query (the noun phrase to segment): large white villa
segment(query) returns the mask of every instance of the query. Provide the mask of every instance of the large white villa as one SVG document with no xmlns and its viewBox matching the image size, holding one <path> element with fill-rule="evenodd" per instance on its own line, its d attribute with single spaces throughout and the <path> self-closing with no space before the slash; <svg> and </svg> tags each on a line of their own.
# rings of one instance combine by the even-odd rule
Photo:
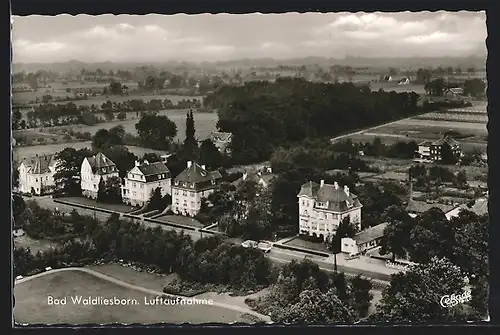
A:
<svg viewBox="0 0 500 335">
<path fill-rule="evenodd" d="M 361 231 L 361 213 L 362 205 L 355 194 L 352 194 L 347 186 L 340 187 L 336 181 L 333 185 L 325 183 L 322 179 L 320 184 L 311 181 L 303 184 L 298 195 L 299 207 L 299 233 L 306 235 L 318 237 L 326 241 L 332 238 L 340 223 L 345 217 L 349 216 L 352 223 L 356 223 Z"/>
<path fill-rule="evenodd" d="M 19 192 L 24 193 L 30 193 L 36 195 L 40 195 L 51 192 L 55 188 L 54 175 L 56 171 L 57 162 L 54 157 L 54 155 L 42 155 L 40 156 L 36 155 L 35 157 L 28 159 L 24 159 L 18 167 L 19 175 Z"/>
<path fill-rule="evenodd" d="M 209 194 L 213 192 L 216 187 L 222 179 L 221 174 L 217 171 L 207 171 L 204 165 L 200 165 L 194 162 L 188 161 L 187 164 L 187 168 L 176 177 L 172 184 L 172 210 L 175 214 L 179 214 L 193 217 L 198 214 L 201 206 L 201 199 L 208 197 Z"/>
</svg>

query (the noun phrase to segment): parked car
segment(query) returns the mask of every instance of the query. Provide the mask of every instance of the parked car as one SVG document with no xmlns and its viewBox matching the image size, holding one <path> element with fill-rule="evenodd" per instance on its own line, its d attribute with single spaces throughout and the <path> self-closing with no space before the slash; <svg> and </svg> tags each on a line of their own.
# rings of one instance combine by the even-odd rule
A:
<svg viewBox="0 0 500 335">
<path fill-rule="evenodd" d="M 251 240 L 248 240 L 244 241 L 241 245 L 246 248 L 257 248 L 258 246 L 258 242 Z"/>
<path fill-rule="evenodd" d="M 261 250 L 267 253 L 272 249 L 272 243 L 266 241 L 263 241 L 259 242 L 257 247 Z"/>
<path fill-rule="evenodd" d="M 359 258 L 359 254 L 357 253 L 352 253 L 348 254 L 345 258 L 347 260 L 351 260 Z"/>
</svg>

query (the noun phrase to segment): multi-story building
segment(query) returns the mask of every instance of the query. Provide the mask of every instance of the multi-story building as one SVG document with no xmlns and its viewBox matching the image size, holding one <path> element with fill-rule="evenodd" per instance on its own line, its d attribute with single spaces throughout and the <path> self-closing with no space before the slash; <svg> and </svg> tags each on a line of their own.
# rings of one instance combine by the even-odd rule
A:
<svg viewBox="0 0 500 335">
<path fill-rule="evenodd" d="M 201 199 L 208 197 L 222 180 L 221 174 L 217 171 L 207 171 L 204 165 L 200 165 L 194 162 L 188 161 L 187 164 L 187 168 L 176 177 L 172 184 L 172 211 L 176 214 L 193 217 L 198 214 L 201 206 Z"/>
<path fill-rule="evenodd" d="M 219 150 L 220 152 L 225 153 L 230 153 L 230 145 L 232 138 L 232 133 L 222 132 L 215 132 L 211 134 L 211 140 Z"/>
<path fill-rule="evenodd" d="M 418 146 L 418 154 L 420 158 L 427 159 L 434 161 L 438 161 L 441 160 L 441 150 L 444 143 L 447 143 L 450 147 L 453 153 L 459 158 L 462 154 L 462 150 L 459 142 L 448 136 L 439 139 L 435 141 L 425 141 L 421 142 Z"/>
<path fill-rule="evenodd" d="M 91 157 L 87 157 L 82 161 L 80 176 L 82 195 L 89 198 L 96 199 L 98 195 L 99 185 L 101 178 L 104 182 L 111 177 L 119 177 L 119 173 L 115 163 L 103 154 L 99 152 L 95 155 Z"/>
<path fill-rule="evenodd" d="M 162 162 L 149 163 L 146 159 L 142 164 L 136 160 L 135 167 L 128 172 L 125 178 L 122 188 L 122 198 L 124 203 L 134 206 L 143 206 L 148 202 L 156 188 L 160 188 L 161 194 L 163 196 L 171 193 L 171 175 L 169 170 L 166 165 Z"/>
<path fill-rule="evenodd" d="M 349 188 L 345 185 L 342 189 L 336 181 L 333 185 L 325 183 L 322 179 L 320 184 L 311 181 L 303 185 L 298 195 L 299 207 L 299 233 L 320 238 L 326 241 L 330 240 L 334 235 L 341 221 L 348 216 L 350 217 L 350 222 L 357 225 L 359 230 L 361 230 L 361 213 L 362 205 L 356 195 L 350 192 Z"/>
<path fill-rule="evenodd" d="M 36 195 L 41 195 L 49 193 L 53 191 L 55 187 L 54 176 L 56 172 L 57 161 L 55 160 L 54 155 L 44 155 L 40 156 L 36 155 L 34 158 L 24 159 L 18 167 L 19 175 L 19 192 L 24 193 L 30 193 Z"/>
</svg>

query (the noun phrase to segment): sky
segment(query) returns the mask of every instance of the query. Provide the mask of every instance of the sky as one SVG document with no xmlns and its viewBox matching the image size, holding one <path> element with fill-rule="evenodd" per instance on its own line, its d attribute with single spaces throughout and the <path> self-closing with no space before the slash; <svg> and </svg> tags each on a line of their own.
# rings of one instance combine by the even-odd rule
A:
<svg viewBox="0 0 500 335">
<path fill-rule="evenodd" d="M 236 14 L 164 15 L 79 15 L 37 16 L 13 17 L 12 31 L 13 63 L 48 63 L 75 60 L 86 62 L 133 62 L 188 61 L 192 62 L 232 60 L 246 58 L 265 58 L 286 59 L 313 56 L 340 58 L 347 56 L 382 57 L 429 57 L 487 55 L 485 40 L 487 35 L 485 12 L 400 12 L 396 13 L 336 13 Z"/>
</svg>

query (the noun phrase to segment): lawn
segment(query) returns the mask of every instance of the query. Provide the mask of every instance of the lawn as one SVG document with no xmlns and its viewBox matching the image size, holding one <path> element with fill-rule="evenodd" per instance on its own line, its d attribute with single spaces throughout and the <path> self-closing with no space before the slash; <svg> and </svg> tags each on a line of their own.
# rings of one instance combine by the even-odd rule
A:
<svg viewBox="0 0 500 335">
<path fill-rule="evenodd" d="M 19 247 L 30 248 L 31 252 L 35 254 L 39 251 L 45 251 L 59 246 L 59 243 L 48 240 L 42 239 L 33 239 L 26 235 L 22 235 L 24 236 L 14 237 L 14 243 L 15 247 Z"/>
<path fill-rule="evenodd" d="M 197 228 L 201 228 L 205 226 L 204 225 L 198 221 L 192 218 L 186 217 L 179 215 L 162 215 L 164 216 L 156 217 L 155 220 L 157 220 L 162 221 L 167 223 L 170 222 L 181 225 L 193 227 Z"/>
<path fill-rule="evenodd" d="M 16 285 L 14 291 L 16 298 L 16 305 L 14 309 L 14 318 L 17 323 L 41 324 L 103 324 L 120 323 L 129 324 L 133 323 L 152 324 L 161 322 L 178 324 L 185 323 L 192 323 L 197 324 L 215 322 L 225 323 L 238 322 L 248 322 L 241 313 L 213 306 L 202 305 L 150 306 L 144 305 L 144 299 L 150 299 L 155 297 L 141 292 L 120 286 L 89 274 L 75 271 L 67 271 L 44 276 Z M 70 297 L 78 296 L 129 299 L 134 299 L 138 304 L 106 306 L 107 305 L 93 306 L 78 304 L 73 304 Z M 56 298 L 68 297 L 66 306 L 52 306 L 47 303 L 47 298 L 50 295 Z"/>
<path fill-rule="evenodd" d="M 123 213 L 127 213 L 137 209 L 137 207 L 133 207 L 122 204 L 107 204 L 98 202 L 94 200 L 83 197 L 64 197 L 57 200 L 66 201 L 72 203 L 84 205 L 92 207 L 101 208 L 115 211 Z"/>
<path fill-rule="evenodd" d="M 304 237 L 300 236 L 297 237 L 283 244 L 287 246 L 291 246 L 301 248 L 314 250 L 324 252 L 328 252 L 328 249 L 324 243 L 318 242 L 314 242 L 306 240 Z"/>
</svg>

